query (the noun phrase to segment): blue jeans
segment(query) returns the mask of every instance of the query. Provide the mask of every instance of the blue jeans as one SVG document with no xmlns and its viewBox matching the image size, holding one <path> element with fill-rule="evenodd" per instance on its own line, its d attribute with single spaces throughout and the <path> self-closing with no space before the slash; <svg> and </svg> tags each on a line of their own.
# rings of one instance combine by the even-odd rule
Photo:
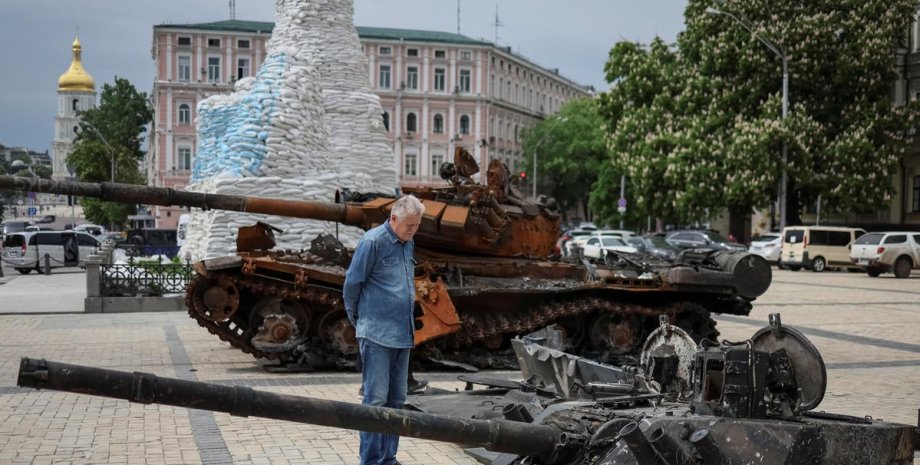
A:
<svg viewBox="0 0 920 465">
<path fill-rule="evenodd" d="M 359 338 L 359 345 L 362 363 L 362 372 L 364 396 L 361 404 L 401 409 L 406 399 L 409 357 L 410 349 L 395 349 L 382 346 L 364 338 Z M 360 441 L 359 452 L 361 465 L 390 465 L 395 463 L 399 439 L 398 435 L 363 432 L 359 433 Z"/>
</svg>

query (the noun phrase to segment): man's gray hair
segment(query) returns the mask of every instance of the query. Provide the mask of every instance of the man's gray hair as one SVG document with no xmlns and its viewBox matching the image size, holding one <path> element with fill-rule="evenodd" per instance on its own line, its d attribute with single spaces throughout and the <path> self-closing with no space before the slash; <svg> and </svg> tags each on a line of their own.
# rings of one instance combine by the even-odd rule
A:
<svg viewBox="0 0 920 465">
<path fill-rule="evenodd" d="M 412 195 L 406 195 L 396 201 L 391 211 L 391 217 L 395 216 L 401 220 L 408 216 L 422 215 L 425 211 L 425 207 L 418 198 Z"/>
</svg>

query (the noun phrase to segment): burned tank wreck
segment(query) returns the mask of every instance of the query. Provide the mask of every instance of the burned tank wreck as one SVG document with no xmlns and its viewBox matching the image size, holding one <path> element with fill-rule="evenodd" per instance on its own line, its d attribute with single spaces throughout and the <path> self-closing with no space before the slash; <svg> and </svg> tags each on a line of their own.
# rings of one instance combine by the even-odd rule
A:
<svg viewBox="0 0 920 465">
<path fill-rule="evenodd" d="M 758 255 L 688 250 L 674 263 L 641 254 L 610 254 L 602 260 L 558 257 L 553 251 L 562 223 L 552 204 L 525 198 L 509 180 L 507 167 L 494 159 L 485 173 L 486 185 L 472 180 L 479 168 L 470 153 L 458 148 L 453 163 L 443 164 L 441 172 L 447 186 L 406 189 L 421 200 L 427 209 L 416 237 L 416 281 L 415 338 L 419 356 L 430 360 L 466 362 L 475 366 L 500 366 L 513 357 L 496 357 L 494 350 L 508 350 L 510 339 L 552 324 L 565 328 L 570 351 L 608 360 L 636 354 L 645 336 L 657 327 L 660 314 L 684 329 L 697 341 L 719 335 L 710 313 L 749 314 L 752 301 L 766 291 L 772 278 L 769 264 Z M 317 237 L 307 251 L 274 250 L 273 226 L 262 223 L 240 229 L 236 238 L 237 254 L 196 262 L 196 276 L 188 286 L 186 300 L 189 314 L 202 326 L 236 348 L 254 356 L 309 368 L 350 365 L 358 346 L 342 305 L 341 290 L 351 252 L 329 234 Z M 334 202 L 305 201 L 212 194 L 112 183 L 95 184 L 0 176 L 0 188 L 91 197 L 117 202 L 184 206 L 317 219 L 369 229 L 387 220 L 394 196 L 342 192 Z"/>
<path fill-rule="evenodd" d="M 770 315 L 770 324 L 742 343 L 706 342 L 697 348 L 685 332 L 669 324 L 665 315 L 643 347 L 643 367 L 623 368 L 599 363 L 546 347 L 547 339 L 514 339 L 525 380 L 518 382 L 477 379 L 486 389 L 411 395 L 406 409 L 398 410 L 259 391 L 247 387 L 219 385 L 22 358 L 17 385 L 110 397 L 148 404 L 153 403 L 225 412 L 238 416 L 253 416 L 456 443 L 470 448 L 465 451 L 488 464 L 735 465 L 755 463 L 767 465 L 824 464 L 910 465 L 920 445 L 920 428 L 861 417 L 813 411 L 821 403 L 827 383 L 823 359 L 808 339 L 794 328 L 783 326 L 778 314 Z"/>
</svg>

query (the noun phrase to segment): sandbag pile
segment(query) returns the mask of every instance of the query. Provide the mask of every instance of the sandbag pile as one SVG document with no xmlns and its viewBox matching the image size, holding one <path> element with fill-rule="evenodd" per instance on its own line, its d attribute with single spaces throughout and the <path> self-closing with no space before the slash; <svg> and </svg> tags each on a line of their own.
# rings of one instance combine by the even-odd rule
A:
<svg viewBox="0 0 920 465">
<path fill-rule="evenodd" d="M 394 192 L 398 184 L 393 153 L 385 139 L 380 102 L 369 87 L 368 64 L 352 21 L 352 0 L 277 0 L 276 5 L 277 22 L 267 46 L 266 58 L 255 76 L 237 81 L 234 93 L 207 98 L 198 105 L 198 148 L 188 189 L 202 192 L 299 200 L 303 199 L 333 201 L 335 190 L 344 188 L 365 192 Z M 237 228 L 263 221 L 282 229 L 284 233 L 276 234 L 277 248 L 304 249 L 319 232 L 334 233 L 336 224 L 282 216 L 257 215 L 234 212 L 193 210 L 181 255 L 196 260 L 235 253 Z M 352 246 L 363 232 L 358 228 L 339 226 L 339 238 Z"/>
</svg>

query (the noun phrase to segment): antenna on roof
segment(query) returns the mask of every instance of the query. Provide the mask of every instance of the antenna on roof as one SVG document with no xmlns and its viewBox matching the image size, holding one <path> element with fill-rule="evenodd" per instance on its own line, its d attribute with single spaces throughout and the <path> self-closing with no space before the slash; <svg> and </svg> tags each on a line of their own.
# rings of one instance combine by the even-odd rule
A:
<svg viewBox="0 0 920 465">
<path fill-rule="evenodd" d="M 495 39 L 494 37 L 494 42 L 497 46 L 499 38 L 498 33 L 498 28 L 504 26 L 504 24 L 500 22 L 498 14 L 498 4 L 496 4 L 495 7 L 495 16 L 494 27 L 495 33 L 494 32 Z"/>
<path fill-rule="evenodd" d="M 460 32 L 460 0 L 457 0 L 457 33 L 459 36 Z"/>
<path fill-rule="evenodd" d="M 236 7 L 235 9 L 236 1 L 234 0 L 229 0 L 230 16 L 230 20 L 235 20 L 235 13 Z"/>
</svg>

